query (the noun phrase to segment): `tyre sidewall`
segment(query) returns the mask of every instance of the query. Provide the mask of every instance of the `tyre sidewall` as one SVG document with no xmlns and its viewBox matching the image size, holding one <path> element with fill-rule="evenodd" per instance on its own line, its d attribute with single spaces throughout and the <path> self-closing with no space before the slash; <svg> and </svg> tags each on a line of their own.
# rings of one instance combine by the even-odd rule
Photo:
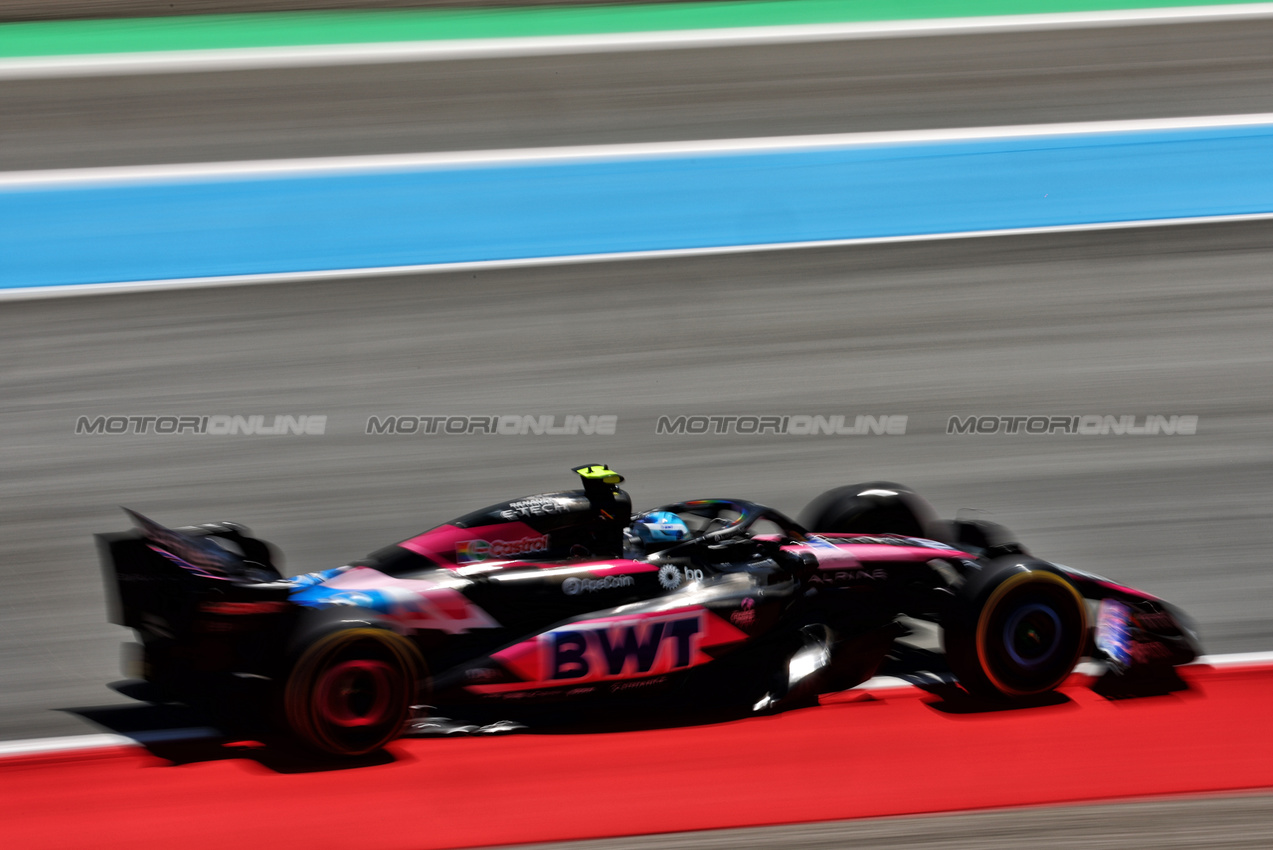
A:
<svg viewBox="0 0 1273 850">
<path fill-rule="evenodd" d="M 408 718 L 423 671 L 423 662 L 413 644 L 392 630 L 370 624 L 357 624 L 310 634 L 308 640 L 298 647 L 284 684 L 281 701 L 281 719 L 288 733 L 305 747 L 338 756 L 355 756 L 377 750 L 399 735 Z"/>
<path fill-rule="evenodd" d="M 1001 559 L 990 563 L 961 590 L 953 612 L 944 624 L 944 641 L 949 663 L 962 684 L 971 692 L 985 696 L 1015 698 L 1045 693 L 1059 687 L 1078 662 L 1087 641 L 1087 612 L 1082 598 L 1075 588 L 1047 564 L 1029 559 Z M 1037 637 L 1037 643 L 1020 639 L 1023 634 Z"/>
</svg>

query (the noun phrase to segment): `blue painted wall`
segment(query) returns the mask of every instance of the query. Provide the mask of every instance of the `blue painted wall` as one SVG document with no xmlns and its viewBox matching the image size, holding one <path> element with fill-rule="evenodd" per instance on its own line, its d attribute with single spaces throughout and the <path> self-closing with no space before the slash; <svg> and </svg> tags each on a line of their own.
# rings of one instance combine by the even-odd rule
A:
<svg viewBox="0 0 1273 850">
<path fill-rule="evenodd" d="M 0 286 L 13 287 L 368 267 L 932 233 L 1181 217 L 1273 212 L 1273 126 L 1034 139 L 910 144 L 890 147 L 543 164 L 432 168 L 389 173 L 177 181 L 126 186 L 70 186 L 32 190 L 0 189 Z"/>
</svg>

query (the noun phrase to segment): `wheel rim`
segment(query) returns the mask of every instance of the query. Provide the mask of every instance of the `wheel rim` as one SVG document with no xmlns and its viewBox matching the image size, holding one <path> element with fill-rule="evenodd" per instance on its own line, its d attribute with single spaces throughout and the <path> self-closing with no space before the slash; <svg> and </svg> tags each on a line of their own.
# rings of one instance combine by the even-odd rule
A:
<svg viewBox="0 0 1273 850">
<path fill-rule="evenodd" d="M 423 661 L 408 640 L 386 630 L 371 628 L 342 629 L 317 639 L 301 654 L 288 677 L 283 697 L 283 718 L 303 744 L 339 756 L 361 755 L 382 746 L 398 734 L 408 715 L 414 687 L 423 673 Z"/>
<path fill-rule="evenodd" d="M 392 712 L 393 668 L 384 662 L 370 659 L 354 659 L 338 663 L 323 674 L 317 686 L 315 704 L 324 722 L 340 728 L 353 729 L 377 726 L 389 720 Z"/>
<path fill-rule="evenodd" d="M 1019 607 L 1005 622 L 1003 630 L 1003 641 L 1008 655 L 1014 663 L 1026 670 L 1033 670 L 1045 664 L 1051 659 L 1060 643 L 1063 627 L 1059 616 L 1051 606 L 1035 603 Z"/>
</svg>

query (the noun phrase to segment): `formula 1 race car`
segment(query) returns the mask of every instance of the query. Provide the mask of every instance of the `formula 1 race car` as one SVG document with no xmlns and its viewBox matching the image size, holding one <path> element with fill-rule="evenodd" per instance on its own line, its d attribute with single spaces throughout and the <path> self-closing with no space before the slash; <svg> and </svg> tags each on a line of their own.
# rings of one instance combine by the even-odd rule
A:
<svg viewBox="0 0 1273 850">
<path fill-rule="evenodd" d="M 817 693 L 848 688 L 873 676 L 901 633 L 900 616 L 939 623 L 950 667 L 965 690 L 981 699 L 1014 700 L 1055 690 L 1084 655 L 1104 660 L 1113 670 L 1168 669 L 1198 656 L 1195 634 L 1181 613 L 1160 599 L 1106 579 L 1031 557 L 1002 527 L 980 521 L 941 521 L 922 498 L 899 484 L 873 483 L 833 490 L 812 501 L 798 523 L 771 508 L 737 499 L 706 499 L 667 505 L 634 518 L 619 475 L 603 465 L 579 467 L 583 488 L 519 498 L 478 510 L 344 566 L 285 579 L 277 572 L 273 548 L 233 522 L 170 530 L 131 511 L 137 530 L 99 536 L 114 621 L 137 631 L 143 677 L 168 698 L 204 706 L 240 700 L 253 718 L 313 750 L 345 757 L 371 752 L 402 733 L 421 704 L 514 712 L 525 706 L 707 705 L 725 703 L 763 712 L 816 701 Z"/>
</svg>

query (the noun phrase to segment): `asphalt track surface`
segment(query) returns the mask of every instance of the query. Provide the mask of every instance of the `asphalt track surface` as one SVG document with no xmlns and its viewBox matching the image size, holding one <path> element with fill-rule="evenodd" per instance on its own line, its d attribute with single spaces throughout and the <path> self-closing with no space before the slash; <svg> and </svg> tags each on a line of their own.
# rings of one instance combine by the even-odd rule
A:
<svg viewBox="0 0 1273 850">
<path fill-rule="evenodd" d="M 893 850 L 1013 850 L 1026 846 L 1040 850 L 1186 850 L 1204 847 L 1231 850 L 1255 850 L 1268 846 L 1273 810 L 1273 796 L 1246 796 L 1226 799 L 1220 798 L 1142 802 L 1095 806 L 1032 808 L 942 816 L 885 818 L 775 827 L 655 835 L 603 840 L 516 845 L 523 850 L 765 850 L 777 846 L 792 850 L 841 850 L 848 847 Z"/>
<path fill-rule="evenodd" d="M 106 625 L 91 533 L 126 525 L 116 505 L 127 505 L 173 525 L 234 517 L 280 545 L 293 572 L 332 566 L 501 497 L 573 486 L 569 465 L 601 459 L 625 472 L 638 507 L 709 495 L 741 495 L 794 513 L 821 490 L 853 481 L 896 479 L 922 489 L 947 516 L 964 507 L 989 511 L 1046 558 L 1104 573 L 1179 602 L 1199 620 L 1208 653 L 1259 651 L 1272 646 L 1268 429 L 1273 299 L 1267 277 L 1273 254 L 1269 224 L 1250 223 L 528 269 L 19 302 L 0 312 L 6 369 L 1 395 L 6 425 L 3 652 L 5 737 L 70 733 L 84 726 L 64 709 L 107 702 L 121 630 Z M 682 414 L 907 414 L 905 437 L 656 436 L 657 416 Z M 75 436 L 77 416 L 162 414 L 327 414 L 327 434 L 320 437 Z M 958 436 L 944 433 L 950 415 L 1091 413 L 1198 414 L 1197 436 Z M 364 433 L 369 415 L 617 414 L 616 437 L 377 436 Z"/>
<path fill-rule="evenodd" d="M 705 495 L 742 495 L 795 513 L 814 494 L 837 484 L 883 478 L 911 483 L 947 513 L 975 507 L 1014 527 L 1041 556 L 1104 573 L 1177 601 L 1198 619 L 1208 653 L 1273 648 L 1269 423 L 1273 396 L 1273 226 L 1244 224 L 902 245 L 10 303 L 0 309 L 3 595 L 0 599 L 0 739 L 90 732 L 83 709 L 128 702 L 108 689 L 126 632 L 106 624 L 91 532 L 122 527 L 121 503 L 173 524 L 235 517 L 280 544 L 294 572 L 336 564 L 472 508 L 515 494 L 572 486 L 568 465 L 602 459 L 624 471 L 639 506 Z M 12 169 L 892 129 L 1271 111 L 1270 25 L 1249 23 L 809 46 L 281 72 L 7 83 L 0 93 L 1 168 Z M 361 432 L 371 414 L 616 413 L 617 437 L 372 437 Z M 328 414 L 325 437 L 74 437 L 78 415 L 167 413 Z M 908 414 L 906 437 L 668 437 L 653 434 L 659 414 Z M 1196 437 L 946 437 L 946 417 L 973 414 L 1199 414 Z M 1164 804 L 1227 824 L 1234 805 L 1267 830 L 1267 807 L 1258 802 Z M 997 836 L 1056 815 L 1047 810 L 954 819 Z M 1071 815 L 1118 826 L 1137 815 L 1100 807 Z M 964 846 L 905 836 L 872 841 L 881 846 Z M 797 827 L 783 841 L 817 841 L 823 827 Z M 1251 846 L 1212 832 L 1189 845 Z"/>
</svg>

